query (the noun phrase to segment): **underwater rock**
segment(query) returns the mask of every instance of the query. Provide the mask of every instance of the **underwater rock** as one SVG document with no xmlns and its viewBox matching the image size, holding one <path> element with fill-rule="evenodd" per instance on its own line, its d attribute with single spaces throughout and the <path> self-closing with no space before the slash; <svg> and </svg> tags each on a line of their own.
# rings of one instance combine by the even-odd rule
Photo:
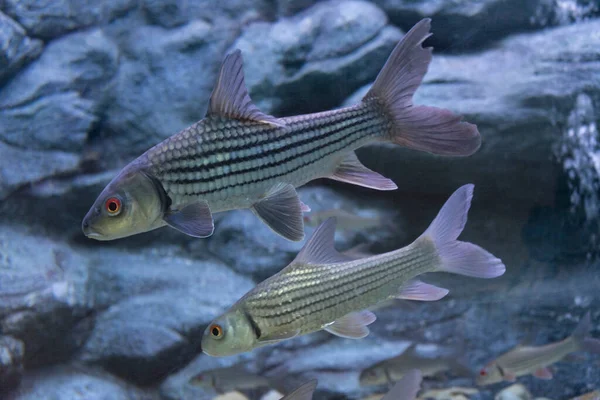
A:
<svg viewBox="0 0 600 400">
<path fill-rule="evenodd" d="M 183 26 L 169 30 L 154 26 L 145 26 L 128 31 L 125 37 L 120 38 L 120 45 L 127 57 L 123 59 L 114 85 L 111 89 L 112 97 L 106 113 L 107 118 L 103 127 L 104 151 L 106 158 L 117 157 L 120 162 L 131 157 L 136 157 L 157 143 L 204 117 L 208 102 L 225 49 L 235 36 L 235 27 L 231 22 L 223 21 L 215 25 L 201 20 L 195 20 Z"/>
<path fill-rule="evenodd" d="M 403 29 L 408 29 L 421 19 L 427 17 L 432 18 L 434 36 L 427 41 L 438 51 L 458 52 L 488 46 L 493 42 L 514 33 L 544 28 L 550 25 L 565 24 L 597 14 L 600 9 L 592 0 L 570 0 L 562 2 L 551 0 L 474 0 L 457 2 L 452 0 L 420 1 L 372 0 L 387 13 L 392 23 Z"/>
<path fill-rule="evenodd" d="M 158 396 L 149 391 L 145 392 L 102 371 L 79 367 L 63 366 L 57 366 L 27 374 L 18 390 L 8 394 L 7 400 L 72 400 L 76 399 L 95 400 L 158 400 Z"/>
<path fill-rule="evenodd" d="M 23 371 L 24 344 L 21 341 L 9 336 L 0 336 L 0 393 L 5 393 L 18 386 L 21 381 Z"/>
<path fill-rule="evenodd" d="M 84 362 L 101 365 L 113 373 L 136 383 L 150 384 L 188 363 L 200 350 L 201 337 L 206 325 L 219 313 L 232 304 L 254 285 L 252 281 L 233 272 L 225 265 L 216 261 L 197 262 L 160 251 L 147 251 L 140 254 L 130 254 L 118 251 L 103 251 L 101 255 L 93 256 L 88 287 L 93 301 L 98 312 L 93 329 L 79 356 Z"/>
<path fill-rule="evenodd" d="M 251 276 L 260 281 L 279 271 L 294 259 L 304 242 L 293 242 L 285 239 L 276 234 L 249 210 L 235 210 L 216 215 L 217 219 L 215 223 L 217 233 L 208 239 L 208 249 L 238 272 Z M 352 198 L 330 188 L 311 185 L 298 190 L 301 200 L 311 208 L 311 212 L 305 214 L 305 220 L 310 216 L 325 210 L 342 209 L 353 215 L 366 215 L 386 222 L 365 228 L 360 226 L 342 228 L 343 221 L 338 221 L 338 230 L 336 234 L 336 248 L 341 251 L 348 250 L 355 245 L 365 245 L 365 252 L 370 244 L 383 244 L 394 235 L 396 240 L 402 240 L 402 219 L 398 213 L 400 210 L 385 211 L 385 197 L 375 200 L 367 195 L 360 195 L 360 191 L 356 190 Z M 305 238 L 310 237 L 316 228 L 316 226 L 305 226 Z M 191 242 L 192 252 L 196 252 L 193 248 L 195 244 Z"/>
<path fill-rule="evenodd" d="M 394 180 L 402 192 L 414 193 L 426 192 L 446 195 L 465 182 L 475 182 L 477 196 L 502 193 L 505 201 L 524 201 L 528 208 L 532 203 L 551 204 L 554 198 L 561 169 L 552 156 L 552 151 L 562 137 L 561 125 L 565 125 L 573 106 L 574 98 L 582 92 L 600 96 L 600 63 L 596 52 L 600 45 L 600 20 L 592 20 L 573 25 L 549 29 L 543 32 L 517 35 L 503 41 L 494 49 L 477 54 L 454 56 L 436 54 L 422 86 L 416 92 L 415 103 L 447 108 L 465 116 L 465 120 L 478 124 L 482 137 L 482 146 L 473 156 L 462 158 L 436 157 L 390 145 L 371 146 L 357 151 L 367 166 Z M 368 88 L 363 88 L 345 102 L 349 105 L 362 97 Z M 534 181 L 537 190 L 529 190 Z M 432 31 L 437 34 L 435 24 Z"/>
<path fill-rule="evenodd" d="M 497 395 L 493 398 L 496 400 L 531 400 L 532 396 L 525 386 L 521 384 L 514 384 L 497 393 Z"/>
<path fill-rule="evenodd" d="M 58 37 L 70 31 L 77 30 L 95 25 L 108 23 L 113 19 L 122 15 L 136 6 L 136 0 L 116 0 L 106 1 L 84 0 L 58 0 L 54 1 L 36 0 L 4 0 L 4 11 L 18 21 L 33 36 L 42 38 L 46 40 Z"/>
<path fill-rule="evenodd" d="M 266 0 L 254 0 L 250 2 L 245 0 L 217 0 L 205 1 L 173 0 L 143 0 L 141 6 L 145 15 L 151 23 L 167 28 L 171 28 L 182 25 L 192 20 L 201 19 L 212 22 L 221 19 L 229 19 L 244 23 L 249 20 L 258 19 L 271 18 L 273 13 L 271 12 L 272 4 Z"/>
<path fill-rule="evenodd" d="M 43 45 L 40 40 L 29 38 L 24 30 L 20 25 L 0 11 L 0 88 L 6 79 L 18 70 L 25 64 L 39 56 L 42 51 Z"/>
<path fill-rule="evenodd" d="M 244 72 L 251 97 L 258 107 L 277 116 L 285 116 L 326 110 L 338 105 L 341 100 L 365 83 L 374 79 L 392 50 L 402 36 L 399 30 L 387 25 L 387 17 L 381 10 L 372 4 L 362 1 L 353 0 L 343 2 L 329 1 L 316 4 L 291 18 L 272 23 L 259 22 L 248 26 L 232 47 L 239 48 L 244 56 Z"/>
<path fill-rule="evenodd" d="M 31 367 L 67 359 L 77 345 L 70 340 L 69 333 L 74 326 L 89 310 L 86 298 L 85 280 L 86 276 L 85 261 L 62 245 L 53 242 L 47 238 L 21 228 L 15 229 L 3 225 L 0 229 L 0 300 L 0 331 L 23 342 L 25 347 L 24 363 Z"/>
</svg>

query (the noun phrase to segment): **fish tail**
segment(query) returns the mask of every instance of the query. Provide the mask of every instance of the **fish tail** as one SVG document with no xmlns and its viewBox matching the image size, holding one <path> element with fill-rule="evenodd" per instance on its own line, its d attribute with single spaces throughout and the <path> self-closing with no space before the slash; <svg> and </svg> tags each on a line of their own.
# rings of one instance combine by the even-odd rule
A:
<svg viewBox="0 0 600 400">
<path fill-rule="evenodd" d="M 423 19 L 410 30 L 392 52 L 370 90 L 363 99 L 363 102 L 377 102 L 393 122 L 389 140 L 406 147 L 439 155 L 466 156 L 473 154 L 480 146 L 480 135 L 475 125 L 461 121 L 462 117 L 453 113 L 449 110 L 426 106 L 413 106 L 413 95 L 421 83 L 432 57 L 432 48 L 423 48 L 422 44 L 430 35 L 430 19 Z"/>
<path fill-rule="evenodd" d="M 432 223 L 419 239 L 426 238 L 434 242 L 440 263 L 435 270 L 479 278 L 493 278 L 503 275 L 505 271 L 505 266 L 501 260 L 482 248 L 474 244 L 456 240 L 465 227 L 473 193 L 474 184 L 467 184 L 456 190 L 444 205 Z"/>
<path fill-rule="evenodd" d="M 593 338 L 589 336 L 589 332 L 591 329 L 591 318 L 589 310 L 579 323 L 572 335 L 573 339 L 577 345 L 581 350 L 593 353 L 600 354 L 600 340 Z"/>
</svg>

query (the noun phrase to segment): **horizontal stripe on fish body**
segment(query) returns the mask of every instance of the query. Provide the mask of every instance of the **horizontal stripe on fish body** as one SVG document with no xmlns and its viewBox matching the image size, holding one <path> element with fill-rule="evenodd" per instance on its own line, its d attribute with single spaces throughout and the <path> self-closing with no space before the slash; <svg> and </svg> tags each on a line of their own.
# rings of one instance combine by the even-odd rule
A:
<svg viewBox="0 0 600 400">
<path fill-rule="evenodd" d="M 366 105 L 298 117 L 285 118 L 286 126 L 280 127 L 234 120 L 221 120 L 221 130 L 205 132 L 206 125 L 213 127 L 220 124 L 209 117 L 147 152 L 152 174 L 158 178 L 176 206 L 196 195 L 210 202 L 216 202 L 228 199 L 247 201 L 248 196 L 253 197 L 260 196 L 277 182 L 284 182 L 299 186 L 309 181 L 333 172 L 342 155 L 384 135 L 387 127 L 384 117 Z"/>
<path fill-rule="evenodd" d="M 349 313 L 370 307 L 399 293 L 400 287 L 406 282 L 418 275 L 434 270 L 439 260 L 432 243 L 425 238 L 400 250 L 365 259 L 325 266 L 317 265 L 294 265 L 260 284 L 239 302 L 241 306 L 263 333 L 299 330 L 301 334 L 313 332 Z"/>
</svg>

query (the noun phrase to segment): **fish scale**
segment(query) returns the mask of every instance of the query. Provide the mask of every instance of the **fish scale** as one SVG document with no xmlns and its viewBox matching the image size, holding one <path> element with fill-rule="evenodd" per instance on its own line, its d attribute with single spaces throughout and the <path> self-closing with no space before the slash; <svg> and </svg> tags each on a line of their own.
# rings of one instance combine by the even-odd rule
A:
<svg viewBox="0 0 600 400">
<path fill-rule="evenodd" d="M 337 164 L 336 157 L 385 135 L 388 122 L 383 114 L 371 104 L 366 103 L 355 107 L 314 114 L 309 119 L 305 116 L 284 118 L 285 127 L 275 127 L 264 124 L 227 120 L 221 118 L 205 119 L 149 150 L 147 156 L 153 174 L 161 181 L 166 192 L 172 200 L 174 207 L 189 203 L 194 196 L 202 196 L 211 206 L 213 212 L 223 209 L 214 203 L 225 200 L 227 209 L 247 206 L 257 200 L 274 184 L 276 179 L 284 179 L 296 186 L 331 173 Z"/>
<path fill-rule="evenodd" d="M 329 266 L 304 264 L 290 266 L 277 275 L 261 283 L 246 297 L 242 300 L 244 309 L 254 320 L 262 332 L 285 332 L 298 329 L 302 334 L 321 329 L 323 325 L 357 309 L 365 309 L 378 302 L 398 294 L 401 284 L 425 272 L 433 271 L 438 263 L 433 244 L 427 244 L 427 239 L 422 239 L 418 245 L 412 245 L 394 252 L 370 258 L 366 261 L 358 260 Z M 297 280 L 299 273 L 302 279 Z"/>
</svg>

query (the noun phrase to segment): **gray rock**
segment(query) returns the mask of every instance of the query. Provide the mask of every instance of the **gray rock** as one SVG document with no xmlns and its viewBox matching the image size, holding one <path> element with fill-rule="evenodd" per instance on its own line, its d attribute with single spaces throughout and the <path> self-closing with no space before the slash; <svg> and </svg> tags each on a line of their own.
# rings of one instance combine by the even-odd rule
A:
<svg viewBox="0 0 600 400">
<path fill-rule="evenodd" d="M 407 30 L 419 20 L 426 17 L 433 18 L 432 27 L 434 34 L 428 42 L 435 46 L 438 51 L 460 52 L 488 45 L 492 42 L 514 33 L 539 29 L 550 25 L 565 24 L 592 16 L 600 12 L 598 4 L 592 0 L 573 0 L 561 2 L 552 0 L 472 0 L 459 2 L 451 0 L 415 1 L 405 0 L 372 0 L 386 11 L 392 23 Z"/>
<path fill-rule="evenodd" d="M 43 46 L 41 41 L 29 38 L 26 34 L 25 30 L 17 23 L 0 11 L 0 87 L 4 81 L 18 70 L 25 64 L 33 60 L 39 56 L 42 51 Z"/>
<path fill-rule="evenodd" d="M 226 46 L 233 40 L 235 30 L 231 23 L 224 22 L 212 25 L 206 22 L 197 20 L 176 29 L 168 30 L 159 27 L 147 26 L 131 30 L 124 36 L 119 39 L 126 55 L 120 68 L 115 85 L 112 90 L 113 95 L 108 108 L 106 125 L 103 130 L 106 158 L 117 155 L 121 161 L 123 156 L 136 157 L 153 145 L 204 117 L 207 105 Z"/>
<path fill-rule="evenodd" d="M 18 188 L 32 182 L 36 182 L 50 176 L 73 171 L 76 169 L 79 163 L 79 156 L 75 154 L 59 151 L 39 151 L 22 149 L 17 147 L 6 145 L 0 141 L 0 159 L 2 159 L 0 166 L 0 200 L 4 199 Z"/>
<path fill-rule="evenodd" d="M 149 391 L 143 391 L 134 387 L 129 384 L 101 371 L 78 367 L 58 366 L 28 374 L 18 390 L 9 394 L 7 400 L 72 400 L 76 399 L 95 400 L 158 400 L 158 396 Z"/>
<path fill-rule="evenodd" d="M 249 210 L 236 210 L 217 215 L 216 228 L 217 234 L 208 239 L 208 250 L 227 263 L 240 273 L 253 276 L 258 281 L 265 279 L 280 270 L 292 261 L 305 242 L 292 242 L 277 235 Z M 397 240 L 402 240 L 403 236 L 397 232 L 402 230 L 402 221 L 396 213 L 384 211 L 385 199 L 376 200 L 363 198 L 349 198 L 329 188 L 311 186 L 299 189 L 299 195 L 303 202 L 311 207 L 311 213 L 305 214 L 305 218 L 325 210 L 340 208 L 351 214 L 362 215 L 368 218 L 378 218 L 389 223 L 372 226 L 366 229 L 359 226 L 340 229 L 336 232 L 337 247 L 340 251 L 347 250 L 354 246 L 377 243 L 384 246 L 393 236 Z M 305 238 L 310 237 L 316 228 L 315 224 L 305 227 Z M 193 242 L 190 251 L 195 252 Z"/>
<path fill-rule="evenodd" d="M 246 82 L 253 99 L 262 110 L 280 115 L 286 115 L 325 110 L 337 105 L 343 98 L 362 85 L 375 77 L 401 36 L 399 30 L 388 26 L 385 14 L 375 6 L 365 1 L 331 1 L 320 3 L 289 19 L 284 19 L 272 24 L 266 23 L 256 23 L 249 26 L 232 46 L 243 51 Z"/>
<path fill-rule="evenodd" d="M 63 360 L 71 354 L 75 344 L 71 342 L 68 334 L 73 326 L 89 311 L 85 288 L 87 268 L 83 258 L 70 252 L 65 246 L 55 243 L 48 238 L 22 228 L 11 228 L 7 226 L 1 226 L 0 233 L 0 317 L 0 329 L 3 334 L 11 336 L 23 342 L 25 346 L 24 360 L 28 366 L 33 366 Z"/>
<path fill-rule="evenodd" d="M 102 365 L 113 373 L 139 383 L 150 384 L 189 362 L 200 350 L 200 342 L 205 325 L 223 310 L 231 305 L 254 285 L 252 281 L 236 274 L 217 261 L 195 262 L 174 256 L 170 251 L 147 251 L 137 255 L 114 251 L 106 252 L 92 261 L 89 289 L 96 308 L 103 311 L 97 316 L 93 330 L 79 356 L 84 362 Z"/>
<path fill-rule="evenodd" d="M 41 0 L 4 0 L 4 11 L 17 20 L 33 36 L 48 39 L 56 38 L 70 31 L 77 30 L 99 24 L 104 24 L 124 14 L 136 6 L 136 0 L 114 0 L 110 1 L 78 0 L 60 0 L 48 2 Z"/>
<path fill-rule="evenodd" d="M 159 25 L 168 28 L 179 26 L 196 19 L 201 19 L 213 22 L 225 19 L 236 21 L 242 24 L 248 21 L 256 19 L 272 18 L 273 14 L 272 5 L 269 1 L 263 0 L 257 0 L 250 2 L 242 0 L 215 0 L 201 1 L 173 0 L 143 0 L 141 6 L 145 14 L 151 23 Z"/>
<path fill-rule="evenodd" d="M 23 368 L 24 346 L 22 342 L 9 336 L 0 336 L 0 393 L 5 393 L 19 385 L 21 381 L 23 372 Z"/>
<path fill-rule="evenodd" d="M 40 59 L 30 65 L 4 87 L 0 92 L 0 151 L 15 151 L 14 155 L 6 156 L 12 159 L 23 157 L 23 169 L 8 170 L 8 165 L 3 164 L 2 174 L 8 176 L 0 184 L 0 192 L 3 196 L 12 189 L 26 183 L 35 182 L 58 173 L 75 171 L 84 144 L 99 118 L 100 107 L 106 95 L 106 90 L 118 67 L 118 48 L 99 29 L 69 35 L 49 44 Z"/>
<path fill-rule="evenodd" d="M 566 126 L 569 114 L 574 107 L 579 93 L 586 92 L 594 99 L 600 98 L 600 61 L 596 50 L 600 44 L 600 36 L 589 34 L 600 30 L 600 21 L 595 20 L 574 25 L 556 28 L 539 33 L 518 35 L 505 40 L 495 49 L 472 55 L 454 56 L 435 55 L 429 71 L 415 97 L 415 103 L 447 108 L 464 115 L 466 120 L 478 124 L 482 137 L 482 147 L 475 155 L 464 158 L 435 157 L 391 145 L 374 146 L 358 151 L 367 165 L 395 181 L 403 193 L 433 193 L 447 195 L 466 182 L 476 183 L 476 195 L 485 203 L 487 195 L 494 196 L 501 191 L 505 200 L 517 200 L 522 203 L 512 212 L 527 213 L 534 203 L 547 204 L 554 200 L 561 169 L 552 156 L 554 147 L 560 143 L 563 133 L 560 126 Z M 363 89 L 348 100 L 348 104 L 359 100 L 367 89 Z M 531 190 L 531 182 L 535 182 L 535 190 Z"/>
</svg>

